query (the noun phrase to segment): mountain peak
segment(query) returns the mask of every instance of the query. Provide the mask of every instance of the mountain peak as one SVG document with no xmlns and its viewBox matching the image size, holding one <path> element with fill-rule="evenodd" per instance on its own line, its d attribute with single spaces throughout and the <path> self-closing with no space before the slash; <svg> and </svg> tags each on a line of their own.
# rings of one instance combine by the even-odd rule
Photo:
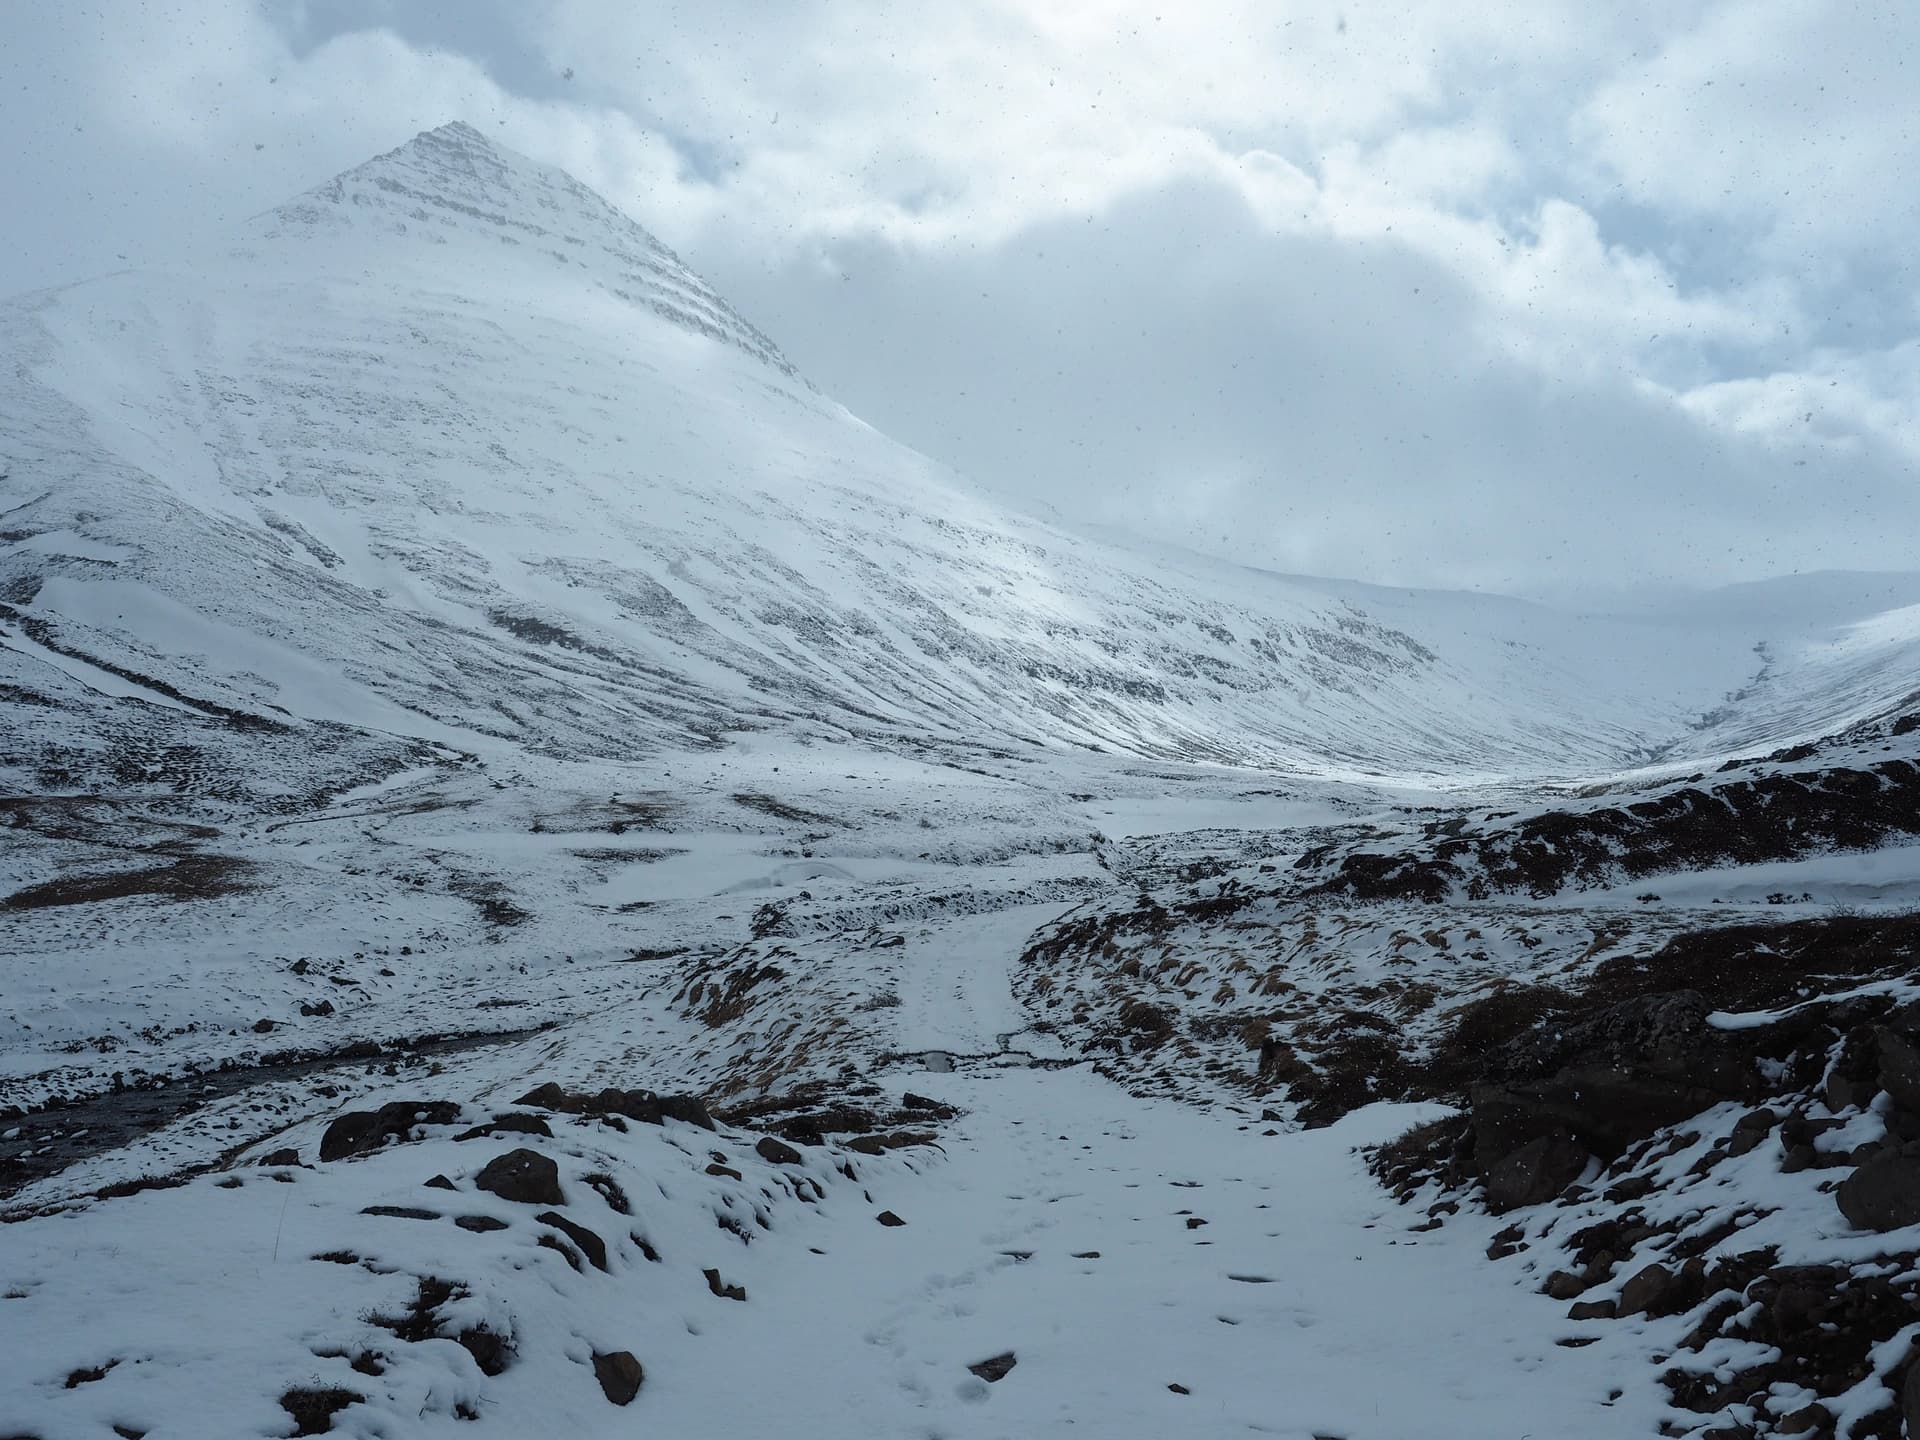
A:
<svg viewBox="0 0 1920 1440">
<path fill-rule="evenodd" d="M 319 239 L 332 248 L 358 237 L 391 255 L 415 246 L 452 247 L 484 253 L 488 263 L 521 261 L 588 285 L 695 333 L 748 352 L 787 376 L 799 378 L 796 369 L 767 336 L 740 316 L 718 293 L 650 232 L 570 174 L 496 143 L 470 124 L 457 120 L 420 133 L 404 144 L 353 168 L 249 222 L 249 238 L 281 245 Z M 445 264 L 445 249 L 438 249 L 434 263 Z"/>
</svg>

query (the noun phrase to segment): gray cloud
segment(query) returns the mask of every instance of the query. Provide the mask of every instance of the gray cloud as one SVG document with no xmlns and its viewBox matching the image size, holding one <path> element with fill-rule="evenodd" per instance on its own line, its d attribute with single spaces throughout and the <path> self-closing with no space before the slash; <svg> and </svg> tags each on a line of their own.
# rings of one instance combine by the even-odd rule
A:
<svg viewBox="0 0 1920 1440">
<path fill-rule="evenodd" d="M 1132 196 L 1087 222 L 1058 220 L 1031 228 L 1004 246 L 923 253 L 871 240 L 847 241 L 769 268 L 751 254 L 717 257 L 729 290 L 783 333 L 805 338 L 799 356 L 880 427 L 1020 496 L 1243 561 L 1305 572 L 1361 572 L 1384 581 L 1531 588 L 1575 578 L 1624 584 L 1671 577 L 1709 583 L 1799 568 L 1897 568 L 1913 563 L 1920 508 L 1906 458 L 1885 443 L 1809 438 L 1787 445 L 1713 426 L 1665 392 L 1622 373 L 1566 377 L 1520 360 L 1480 332 L 1481 296 L 1432 258 L 1394 240 L 1271 234 L 1227 187 L 1186 181 Z"/>
</svg>

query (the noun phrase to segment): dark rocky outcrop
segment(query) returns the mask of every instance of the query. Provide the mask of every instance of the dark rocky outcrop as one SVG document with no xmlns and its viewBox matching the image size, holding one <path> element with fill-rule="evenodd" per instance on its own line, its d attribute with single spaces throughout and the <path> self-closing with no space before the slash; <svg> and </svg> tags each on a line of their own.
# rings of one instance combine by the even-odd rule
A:
<svg viewBox="0 0 1920 1440">
<path fill-rule="evenodd" d="M 452 1125 L 460 1119 L 460 1105 L 445 1101 L 397 1101 L 382 1105 L 378 1111 L 353 1112 L 339 1117 L 329 1125 L 321 1140 L 319 1158 L 323 1161 L 332 1161 L 374 1151 L 393 1141 L 406 1139 L 418 1125 Z"/>
<path fill-rule="evenodd" d="M 1590 1156 L 1610 1161 L 1634 1142 L 1724 1101 L 1758 1099 L 1759 1077 L 1749 1031 L 1722 1031 L 1707 1024 L 1708 1001 L 1695 990 L 1638 996 L 1577 1017 L 1557 1017 L 1536 1023 L 1486 1057 L 1481 1078 L 1469 1086 L 1472 1167 L 1487 1183 L 1488 1206 L 1498 1212 L 1550 1199 L 1580 1174 Z"/>
<path fill-rule="evenodd" d="M 697 1096 L 663 1095 L 644 1089 L 623 1090 L 616 1087 L 607 1087 L 591 1094 L 568 1092 L 556 1083 L 548 1081 L 514 1102 L 520 1105 L 586 1116 L 619 1116 L 642 1123 L 658 1125 L 670 1120 L 693 1124 L 709 1130 L 715 1129 L 714 1121 L 704 1101 Z"/>
<path fill-rule="evenodd" d="M 1297 867 L 1326 875 L 1307 891 L 1365 901 L 1396 899 L 1441 904 L 1457 892 L 1476 900 L 1501 891 L 1541 897 L 1664 873 L 1789 859 L 1817 850 L 1865 850 L 1920 831 L 1920 763 L 1890 758 L 1871 765 L 1688 782 L 1628 804 L 1554 810 L 1470 829 L 1456 824 L 1437 825 L 1398 851 L 1346 853 L 1335 864 L 1332 845 L 1303 855 Z"/>
</svg>

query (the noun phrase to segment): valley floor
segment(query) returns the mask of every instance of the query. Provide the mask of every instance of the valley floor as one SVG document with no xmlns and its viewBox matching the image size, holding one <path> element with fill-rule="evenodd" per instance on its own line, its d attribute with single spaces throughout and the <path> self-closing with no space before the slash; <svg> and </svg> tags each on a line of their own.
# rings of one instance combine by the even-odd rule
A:
<svg viewBox="0 0 1920 1440">
<path fill-rule="evenodd" d="M 289 820 L 211 815 L 197 843 L 234 858 L 245 881 L 212 894 L 41 895 L 0 912 L 0 940 L 16 940 L 0 1125 L 0 1357 L 0 1436 L 55 1440 L 182 1435 L 624 1435 L 1154 1440 L 1248 1434 L 1307 1440 L 1544 1440 L 1711 1433 L 1726 1409 L 1676 1410 L 1662 1370 L 1745 1373 L 1756 1343 L 1681 1352 L 1697 1313 L 1577 1320 L 1540 1290 L 1567 1259 L 1567 1210 L 1535 1205 L 1518 1248 L 1468 1186 L 1397 1205 L 1362 1151 L 1448 1112 L 1436 1103 L 1389 1103 L 1399 1060 L 1427 1055 L 1479 1001 L 1513 992 L 1572 1002 L 1594 969 L 1652 954 L 1683 930 L 1909 911 L 1920 888 L 1920 847 L 1897 844 L 1530 896 L 1360 898 L 1310 893 L 1316 849 L 1418 847 L 1488 812 L 1564 801 L 1564 787 L 1444 793 L 1088 756 L 763 743 L 628 772 L 525 761 L 402 773 Z M 1740 1116 L 1724 1104 L 1676 1152 L 1668 1208 L 1700 1223 L 1745 1206 L 1801 1237 L 1781 1260 L 1876 1257 L 1895 1241 L 1853 1235 L 1823 1188 L 1838 1150 L 1783 1176 L 1772 1140 L 1725 1173 L 1690 1168 Z M 160 805 L 21 801 L 16 883 L 111 868 L 114 843 L 165 821 Z M 163 1075 L 193 1107 L 97 1152 L 59 1095 L 112 1107 L 117 1081 Z M 605 1086 L 706 1096 L 720 1124 L 624 1123 Z M 488 1166 L 519 1150 L 555 1165 L 560 1198 L 520 1202 L 482 1183 Z M 324 1155 L 331 1125 L 390 1105 L 434 1105 L 363 1153 Z M 1905 1330 L 1846 1403 L 1886 1434 Z M 1879 1143 L 1880 1118 L 1797 1103 L 1835 1146 Z M 1605 1299 L 1660 1253 L 1658 1236 L 1592 1270 L 1582 1294 Z M 626 1353 L 645 1380 L 622 1408 L 594 1364 Z M 1258 1074 L 1267 1035 L 1299 1047 L 1292 1080 Z M 1752 1385 L 1780 1419 L 1816 1392 L 1763 1378 Z M 490 1042 L 418 1048 L 416 1038 L 491 1029 Z M 308 1057 L 210 1085 L 207 1070 Z"/>
</svg>

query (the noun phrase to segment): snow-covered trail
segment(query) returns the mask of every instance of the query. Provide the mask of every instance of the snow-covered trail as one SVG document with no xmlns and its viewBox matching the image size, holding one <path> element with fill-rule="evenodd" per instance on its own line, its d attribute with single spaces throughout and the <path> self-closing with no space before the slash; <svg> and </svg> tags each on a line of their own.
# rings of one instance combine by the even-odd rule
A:
<svg viewBox="0 0 1920 1440">
<path fill-rule="evenodd" d="M 835 1213 L 759 1270 L 751 1303 L 728 1315 L 722 1339 L 752 1381 L 717 1389 L 694 1373 L 664 1364 L 646 1394 L 650 1423 L 669 1435 L 753 1434 L 773 1421 L 783 1435 L 958 1437 L 1257 1435 L 1386 1440 L 1651 1434 L 1661 1409 L 1647 1396 L 1606 1405 L 1614 1376 L 1635 1372 L 1605 1339 L 1583 1350 L 1554 1344 L 1590 1327 L 1564 1321 L 1564 1306 L 1529 1293 L 1481 1253 L 1496 1222 L 1466 1216 L 1427 1236 L 1408 1233 L 1420 1215 L 1398 1210 L 1365 1173 L 1353 1146 L 1397 1131 L 1422 1112 L 1413 1107 L 1375 1107 L 1329 1130 L 1268 1136 L 1232 1115 L 1137 1099 L 1085 1070 L 1002 1069 L 926 1077 L 919 1087 L 970 1108 L 945 1136 L 950 1160 L 879 1195 L 908 1223 L 889 1229 L 856 1209 Z M 966 1367 L 1011 1350 L 1018 1364 L 991 1386 Z"/>
<path fill-rule="evenodd" d="M 1517 1265 L 1488 1265 L 1484 1250 L 1501 1221 L 1467 1213 L 1424 1235 L 1411 1230 L 1425 1216 L 1396 1206 L 1366 1172 L 1357 1147 L 1393 1136 L 1438 1111 L 1430 1106 L 1374 1106 L 1322 1131 L 1271 1133 L 1254 1106 L 1206 1108 L 1135 1096 L 1088 1068 L 1033 1069 L 1012 1054 L 945 1073 L 895 1072 L 884 1078 L 964 1109 L 941 1133 L 947 1159 L 872 1193 L 907 1223 L 883 1227 L 863 1207 L 822 1208 L 804 1235 L 757 1249 L 751 1304 L 731 1308 L 704 1338 L 738 1356 L 748 1378 L 716 1389 L 707 1367 L 661 1363 L 647 1389 L 648 1414 L 662 1433 L 723 1436 L 777 1427 L 790 1436 L 972 1437 L 1258 1435 L 1376 1440 L 1653 1434 L 1664 1407 L 1643 1391 L 1610 1401 L 1617 1376 L 1646 1375 L 1645 1356 L 1620 1353 L 1635 1340 L 1564 1319 L 1565 1305 L 1532 1293 Z M 1032 930 L 1063 907 L 1031 904 L 926 928 L 891 956 L 900 1007 L 885 1013 L 905 1054 L 925 1049 L 985 1055 L 1029 1021 L 1010 992 L 1009 973 Z M 1018 1363 L 991 1385 L 967 1368 L 1009 1351 Z"/>
<path fill-rule="evenodd" d="M 1058 902 L 1019 905 L 967 918 L 959 923 L 929 928 L 908 937 L 898 954 L 892 981 L 902 1004 L 889 1016 L 901 1054 L 937 1051 L 976 1056 L 996 1054 L 1004 1048 L 1002 1037 L 1020 1035 L 1020 1049 L 1040 1038 L 1024 1033 L 1031 1021 L 1011 992 L 1010 973 L 1030 936 L 1071 907 Z"/>
</svg>

